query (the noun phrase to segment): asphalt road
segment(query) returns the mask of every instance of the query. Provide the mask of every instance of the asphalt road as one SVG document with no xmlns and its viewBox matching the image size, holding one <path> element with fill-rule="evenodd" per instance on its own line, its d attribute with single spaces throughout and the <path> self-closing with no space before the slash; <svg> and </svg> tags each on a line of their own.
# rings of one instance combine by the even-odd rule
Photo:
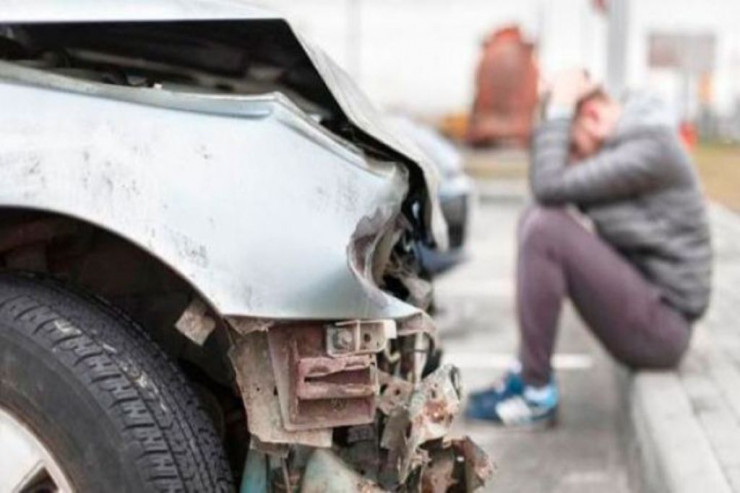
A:
<svg viewBox="0 0 740 493">
<path fill-rule="evenodd" d="M 566 309 L 555 361 L 562 397 L 558 427 L 540 432 L 516 432 L 500 430 L 483 423 L 466 422 L 462 417 L 456 424 L 456 433 L 471 435 L 492 457 L 498 469 L 495 479 L 485 491 L 502 492 L 598 492 L 621 493 L 630 491 L 624 449 L 624 405 L 621 401 L 616 369 L 613 363 L 584 328 L 570 309 Z M 439 278 L 435 287 L 439 312 L 437 317 L 446 354 L 444 359 L 461 367 L 465 391 L 473 390 L 487 385 L 500 375 L 515 350 L 517 338 L 514 306 L 515 230 L 517 218 L 527 201 L 518 191 L 523 187 L 514 183 L 514 187 L 498 187 L 492 192 L 483 192 L 470 237 L 468 262 Z"/>
</svg>

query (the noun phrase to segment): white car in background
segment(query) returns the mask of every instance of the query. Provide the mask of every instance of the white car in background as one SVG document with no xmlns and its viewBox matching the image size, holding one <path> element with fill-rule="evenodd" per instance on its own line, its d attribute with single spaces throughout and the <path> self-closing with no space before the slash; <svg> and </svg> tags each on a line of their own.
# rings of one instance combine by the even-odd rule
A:
<svg viewBox="0 0 740 493">
<path fill-rule="evenodd" d="M 394 115 L 389 118 L 389 123 L 405 135 L 426 155 L 436 168 L 440 177 L 438 195 L 442 213 L 448 228 L 448 247 L 444 249 L 431 247 L 423 242 L 419 242 L 419 256 L 423 269 L 431 275 L 439 274 L 464 261 L 466 254 L 466 246 L 470 225 L 476 202 L 474 182 L 464 171 L 463 156 L 453 143 L 431 126 L 404 115 Z"/>
</svg>

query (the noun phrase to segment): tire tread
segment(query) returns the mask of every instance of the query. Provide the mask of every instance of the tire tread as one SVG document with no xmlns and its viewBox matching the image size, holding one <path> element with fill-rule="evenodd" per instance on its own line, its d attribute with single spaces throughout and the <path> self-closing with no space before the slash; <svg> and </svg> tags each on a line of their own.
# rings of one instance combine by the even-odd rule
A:
<svg viewBox="0 0 740 493">
<path fill-rule="evenodd" d="M 175 364 L 131 318 L 105 301 L 50 279 L 36 276 L 1 273 L 0 278 L 0 319 L 54 353 L 93 395 L 108 418 L 114 421 L 125 441 L 139 449 L 135 459 L 144 480 L 156 491 L 233 491 L 232 477 L 221 443 L 201 403 L 184 375 Z"/>
</svg>

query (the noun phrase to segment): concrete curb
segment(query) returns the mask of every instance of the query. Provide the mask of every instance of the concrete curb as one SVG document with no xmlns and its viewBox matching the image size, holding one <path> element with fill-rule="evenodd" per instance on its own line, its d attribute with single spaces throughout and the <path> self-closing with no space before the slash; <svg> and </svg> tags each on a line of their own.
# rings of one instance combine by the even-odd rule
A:
<svg viewBox="0 0 740 493">
<path fill-rule="evenodd" d="M 693 493 L 699 492 L 726 493 L 732 492 L 711 446 L 694 413 L 677 374 L 673 372 L 639 372 L 632 377 L 629 393 L 631 404 L 630 414 L 638 450 L 641 470 L 639 480 L 642 492 Z"/>
<path fill-rule="evenodd" d="M 740 361 L 734 366 L 719 348 L 727 343 L 725 339 L 713 339 L 712 328 L 703 324 L 696 327 L 691 349 L 680 370 L 667 372 L 629 372 L 621 368 L 616 369 L 624 413 L 620 425 L 624 431 L 622 438 L 630 477 L 630 489 L 637 493 L 728 493 L 740 490 Z M 530 195 L 525 180 L 476 180 L 480 200 L 485 202 L 526 201 Z M 727 233 L 719 237 L 719 249 L 735 251 L 733 244 L 740 233 L 740 222 L 737 215 L 713 204 L 712 219 L 715 227 Z M 721 325 L 735 326 L 736 312 L 734 308 L 727 314 L 719 314 Z M 733 336 L 734 347 L 740 352 L 740 340 Z M 734 280 L 730 290 L 737 284 Z"/>
<path fill-rule="evenodd" d="M 740 369 L 738 357 L 740 353 L 740 339 L 735 331 L 738 311 L 737 285 L 740 274 L 740 250 L 736 244 L 740 232 L 740 216 L 717 204 L 712 204 L 709 211 L 713 229 L 716 266 L 712 306 L 700 325 L 695 326 L 690 350 L 678 370 L 671 372 L 638 372 L 623 379 L 625 405 L 629 410 L 628 450 L 634 458 L 630 457 L 632 477 L 636 491 L 673 493 L 693 492 L 706 493 L 740 491 Z"/>
</svg>

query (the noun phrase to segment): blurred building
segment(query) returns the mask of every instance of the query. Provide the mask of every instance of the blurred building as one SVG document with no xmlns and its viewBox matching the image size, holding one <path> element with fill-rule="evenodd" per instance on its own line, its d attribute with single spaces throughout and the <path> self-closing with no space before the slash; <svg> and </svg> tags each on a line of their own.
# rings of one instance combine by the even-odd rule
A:
<svg viewBox="0 0 740 493">
<path fill-rule="evenodd" d="M 648 88 L 662 95 L 676 106 L 677 114 L 695 119 L 708 113 L 727 120 L 737 111 L 740 97 L 740 0 L 628 0 L 590 0 L 520 0 L 508 2 L 485 0 L 305 0 L 260 0 L 289 16 L 304 34 L 328 52 L 353 75 L 374 100 L 387 107 L 432 117 L 469 110 L 473 100 L 475 72 L 480 55 L 481 44 L 497 26 L 517 24 L 536 43 L 542 74 L 564 67 L 584 66 L 600 79 L 619 77 L 625 88 Z M 686 43 L 705 46 L 696 52 L 702 63 L 689 69 L 667 63 L 668 45 Z M 614 43 L 608 44 L 610 2 L 620 2 L 625 17 Z M 611 59 L 612 71 L 606 64 Z"/>
<path fill-rule="evenodd" d="M 627 84 L 631 87 L 648 87 L 672 102 L 681 117 L 698 122 L 704 133 L 737 138 L 740 97 L 740 31 L 737 26 L 740 19 L 740 2 L 733 0 L 631 0 L 630 5 L 629 46 L 627 52 Z"/>
<path fill-rule="evenodd" d="M 499 25 L 520 25 L 527 38 L 544 41 L 537 44 L 544 57 L 543 71 L 565 64 L 583 64 L 585 60 L 602 74 L 605 66 L 598 59 L 605 49 L 603 17 L 595 13 L 586 0 L 520 0 L 514 1 L 472 0 L 260 0 L 287 14 L 306 36 L 318 44 L 354 76 L 373 99 L 386 106 L 423 115 L 436 116 L 468 110 L 472 104 L 475 86 L 475 73 L 480 57 L 482 44 Z M 559 4 L 556 13 L 549 4 Z"/>
</svg>

